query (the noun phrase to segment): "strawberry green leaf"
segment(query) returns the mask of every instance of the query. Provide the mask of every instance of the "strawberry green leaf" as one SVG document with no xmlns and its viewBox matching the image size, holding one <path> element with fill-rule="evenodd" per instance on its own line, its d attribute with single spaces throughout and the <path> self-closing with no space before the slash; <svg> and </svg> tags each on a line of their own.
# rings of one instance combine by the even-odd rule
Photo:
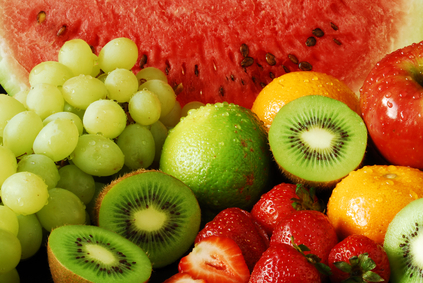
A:
<svg viewBox="0 0 423 283">
<path fill-rule="evenodd" d="M 364 271 L 368 271 L 373 270 L 376 266 L 375 262 L 370 258 L 369 259 L 368 253 L 364 253 L 360 255 L 359 256 L 359 260 L 361 267 L 362 270 Z"/>
<path fill-rule="evenodd" d="M 376 273 L 371 271 L 376 267 L 375 262 L 369 257 L 368 253 L 364 253 L 357 256 L 353 256 L 349 259 L 349 263 L 341 261 L 333 263 L 335 267 L 346 273 L 350 274 L 350 277 L 342 281 L 341 283 L 353 283 L 358 282 L 362 283 L 371 282 L 381 282 L 385 280 L 382 277 Z"/>
<path fill-rule="evenodd" d="M 341 261 L 337 262 L 334 262 L 335 267 L 336 267 L 342 271 L 346 273 L 351 273 L 352 269 L 351 265 L 345 262 Z"/>
<path fill-rule="evenodd" d="M 352 267 L 353 265 L 353 267 L 356 266 L 359 262 L 359 258 L 356 256 L 354 256 L 350 258 L 349 261 Z"/>
<path fill-rule="evenodd" d="M 371 271 L 368 271 L 363 274 L 363 279 L 367 282 L 383 282 L 384 280 L 383 278 L 376 273 Z"/>
<path fill-rule="evenodd" d="M 318 263 L 314 264 L 316 268 L 320 273 L 328 276 L 332 275 L 332 274 L 331 270 L 329 266 L 320 262 L 316 262 Z"/>
<path fill-rule="evenodd" d="M 309 251 L 311 250 L 306 246 L 303 244 L 301 244 L 299 245 L 298 246 L 302 252 Z"/>
</svg>

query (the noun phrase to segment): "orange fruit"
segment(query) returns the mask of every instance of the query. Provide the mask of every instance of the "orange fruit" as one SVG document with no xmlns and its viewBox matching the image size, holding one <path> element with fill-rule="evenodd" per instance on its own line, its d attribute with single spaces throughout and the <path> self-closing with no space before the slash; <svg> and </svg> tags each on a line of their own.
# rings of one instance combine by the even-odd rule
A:
<svg viewBox="0 0 423 283">
<path fill-rule="evenodd" d="M 265 87 L 264 87 L 255 100 L 251 109 L 264 123 L 268 130 L 279 109 L 289 102 L 297 98 L 308 95 L 321 95 L 336 99 L 348 105 L 351 109 L 359 114 L 359 98 L 346 84 L 332 76 L 324 73 L 308 71 L 289 72 L 288 73 L 276 78 Z"/>
<path fill-rule="evenodd" d="M 336 186 L 329 199 L 327 207 L 327 214 L 336 231 L 339 238 L 341 240 L 352 234 L 359 234 L 364 235 L 372 239 L 379 244 L 383 244 L 385 234 L 389 224 L 397 213 L 410 202 L 416 199 L 423 197 L 423 172 L 417 169 L 403 166 L 383 165 L 375 165 L 371 166 L 365 166 L 357 170 L 352 172 L 340 182 Z"/>
</svg>

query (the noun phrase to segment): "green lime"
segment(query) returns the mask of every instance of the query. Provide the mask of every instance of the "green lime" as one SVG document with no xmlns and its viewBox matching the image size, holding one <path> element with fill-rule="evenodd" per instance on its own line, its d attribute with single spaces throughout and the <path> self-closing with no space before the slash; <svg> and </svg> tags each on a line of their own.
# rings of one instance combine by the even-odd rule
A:
<svg viewBox="0 0 423 283">
<path fill-rule="evenodd" d="M 164 144 L 160 161 L 160 170 L 181 180 L 193 190 L 202 208 L 217 212 L 228 207 L 239 207 L 243 209 L 250 209 L 268 187 L 271 169 L 271 155 L 268 145 L 267 134 L 262 123 L 250 110 L 237 105 L 224 103 L 209 104 L 190 111 L 170 132 Z"/>
</svg>

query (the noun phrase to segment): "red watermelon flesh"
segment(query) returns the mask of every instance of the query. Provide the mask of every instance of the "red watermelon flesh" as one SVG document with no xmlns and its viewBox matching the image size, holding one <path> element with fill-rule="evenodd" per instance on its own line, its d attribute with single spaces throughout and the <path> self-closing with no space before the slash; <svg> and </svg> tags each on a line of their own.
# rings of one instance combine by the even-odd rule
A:
<svg viewBox="0 0 423 283">
<path fill-rule="evenodd" d="M 79 1 L 35 0 L 22 2 L 15 0 L 0 0 L 0 84 L 12 95 L 18 91 L 28 87 L 28 72 L 38 63 L 49 60 L 57 60 L 58 51 L 65 41 L 74 38 L 82 38 L 91 45 L 97 54 L 108 41 L 117 37 L 128 37 L 135 41 L 139 48 L 139 58 L 147 58 L 146 66 L 155 66 L 166 72 L 171 86 L 182 83 L 183 91 L 177 96 L 182 105 L 193 100 L 208 102 L 228 101 L 250 108 L 261 89 L 273 79 L 289 71 L 300 70 L 299 63 L 308 62 L 313 70 L 328 73 L 345 82 L 356 92 L 375 63 L 392 50 L 423 39 L 422 27 L 423 23 L 419 18 L 423 1 L 353 0 L 349 1 L 329 0 L 313 0 L 303 1 L 293 0 L 251 1 L 237 0 L 121 0 L 99 1 L 89 0 Z M 306 41 L 317 27 L 325 34 L 321 37 L 315 36 L 315 46 L 307 46 Z M 45 20 L 37 22 L 37 14 L 45 12 Z M 137 62 L 134 73 L 140 68 Z"/>
</svg>

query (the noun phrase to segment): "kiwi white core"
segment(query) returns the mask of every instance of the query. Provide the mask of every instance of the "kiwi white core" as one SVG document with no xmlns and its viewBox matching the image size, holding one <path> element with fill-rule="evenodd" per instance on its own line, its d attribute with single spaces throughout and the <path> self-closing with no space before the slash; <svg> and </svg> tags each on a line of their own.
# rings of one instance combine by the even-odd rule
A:
<svg viewBox="0 0 423 283">
<path fill-rule="evenodd" d="M 137 228 L 141 230 L 152 232 L 150 231 L 156 231 L 164 227 L 164 225 L 167 219 L 167 215 L 163 212 L 158 210 L 153 207 L 149 207 L 149 208 L 137 211 L 134 215 L 134 222 Z"/>
<path fill-rule="evenodd" d="M 88 244 L 86 246 L 87 254 L 89 254 L 92 258 L 97 260 L 107 265 L 111 265 L 116 262 L 116 258 L 110 251 L 103 247 L 98 245 Z"/>
<path fill-rule="evenodd" d="M 314 127 L 307 131 L 303 132 L 301 135 L 302 140 L 308 144 L 312 149 L 330 149 L 332 145 L 333 141 L 336 137 L 334 134 L 324 129 L 318 128 L 319 127 Z"/>
<path fill-rule="evenodd" d="M 414 265 L 419 267 L 422 268 L 423 266 L 423 253 L 421 252 L 423 249 L 423 235 L 422 233 L 418 233 L 416 237 L 411 238 L 412 240 L 412 242 L 410 244 L 410 252 L 412 256 L 412 260 Z"/>
</svg>

